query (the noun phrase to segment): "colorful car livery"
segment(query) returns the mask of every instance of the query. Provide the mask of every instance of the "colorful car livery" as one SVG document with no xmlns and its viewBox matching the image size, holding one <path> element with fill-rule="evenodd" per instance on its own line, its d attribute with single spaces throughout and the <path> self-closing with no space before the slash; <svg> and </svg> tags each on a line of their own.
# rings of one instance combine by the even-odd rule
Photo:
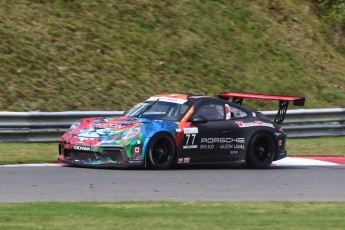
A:
<svg viewBox="0 0 345 230">
<path fill-rule="evenodd" d="M 304 98 L 285 96 L 274 96 L 258 94 L 252 94 L 233 92 L 219 93 L 218 98 L 206 96 L 183 94 L 163 94 L 154 96 L 128 110 L 122 117 L 107 118 L 101 117 L 88 118 L 77 121 L 64 133 L 59 142 L 59 161 L 70 165 L 90 167 L 149 167 L 155 169 L 167 169 L 177 164 L 224 164 L 236 163 L 255 168 L 266 168 L 270 166 L 272 161 L 287 157 L 287 152 L 285 148 L 286 136 L 280 125 L 284 119 L 289 102 L 291 101 L 296 105 L 304 106 Z M 279 109 L 274 122 L 271 121 L 261 113 L 256 112 L 241 105 L 244 98 L 264 100 L 279 100 Z M 233 97 L 232 103 L 228 100 Z"/>
</svg>

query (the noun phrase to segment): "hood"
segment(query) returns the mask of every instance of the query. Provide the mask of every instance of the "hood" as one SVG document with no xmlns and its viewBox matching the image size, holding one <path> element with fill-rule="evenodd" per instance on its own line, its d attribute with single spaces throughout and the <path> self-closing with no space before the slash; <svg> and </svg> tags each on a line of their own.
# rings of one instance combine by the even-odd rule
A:
<svg viewBox="0 0 345 230">
<path fill-rule="evenodd" d="M 85 133 L 95 133 L 100 135 L 104 135 L 110 132 L 116 132 L 123 131 L 132 127 L 135 126 L 141 125 L 143 123 L 147 123 L 151 122 L 148 119 L 142 118 L 120 117 L 118 118 L 91 118 L 83 119 L 81 125 L 77 128 L 79 129 L 74 130 L 73 133 L 77 133 L 81 136 L 85 134 L 85 135 L 89 135 Z"/>
<path fill-rule="evenodd" d="M 68 142 L 69 144 L 76 145 L 90 146 L 95 148 L 101 145 L 107 145 L 124 147 L 130 144 L 143 142 L 145 138 L 150 136 L 158 130 L 165 130 L 171 133 L 176 130 L 177 126 L 176 122 L 149 120 L 145 118 L 119 117 L 115 118 L 94 117 L 96 118 L 90 118 L 82 119 L 78 126 L 63 135 L 60 141 Z"/>
<path fill-rule="evenodd" d="M 96 117 L 90 118 L 82 119 L 79 125 L 72 130 L 67 131 L 63 136 L 62 139 L 68 139 L 71 144 L 92 144 L 90 143 L 84 143 L 87 142 L 91 142 L 95 144 L 110 136 L 116 139 L 120 139 L 123 133 L 127 130 L 135 126 L 140 126 L 144 123 L 149 123 L 150 121 L 144 118 L 119 117 L 115 118 Z"/>
</svg>

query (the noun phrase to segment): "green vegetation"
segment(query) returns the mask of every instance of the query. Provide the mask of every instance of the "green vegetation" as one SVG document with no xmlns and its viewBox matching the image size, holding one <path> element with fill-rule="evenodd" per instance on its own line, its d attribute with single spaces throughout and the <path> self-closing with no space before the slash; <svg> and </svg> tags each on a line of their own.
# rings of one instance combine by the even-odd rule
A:
<svg viewBox="0 0 345 230">
<path fill-rule="evenodd" d="M 58 155 L 58 143 L 0 143 L 0 164 L 13 164 L 36 163 L 43 163 L 56 162 Z"/>
<path fill-rule="evenodd" d="M 3 87 L 0 93 L 0 110 L 17 111 L 39 110 L 44 111 L 83 110 L 123 110 L 153 94 L 174 92 L 181 93 L 189 92 L 213 95 L 228 90 L 275 94 L 282 94 L 303 96 L 307 98 L 306 108 L 337 107 L 345 107 L 345 58 L 338 46 L 334 44 L 327 35 L 332 27 L 312 10 L 314 5 L 306 0 L 262 0 L 256 1 L 242 0 L 224 1 L 182 0 L 160 1 L 138 0 L 121 1 L 105 0 L 94 1 L 72 0 L 59 1 L 43 0 L 2 0 L 0 4 L 0 83 Z M 275 103 L 245 101 L 246 104 L 260 110 L 277 108 Z"/>
<path fill-rule="evenodd" d="M 56 162 L 58 149 L 57 147 L 57 143 L 0 143 L 0 164 L 9 164 L 32 163 L 37 163 Z M 291 156 L 303 156 L 307 155 L 312 156 L 341 156 L 345 157 L 345 137 L 325 137 L 323 138 L 316 138 L 294 139 L 288 139 L 287 143 L 288 155 Z"/>
<path fill-rule="evenodd" d="M 345 55 L 345 0 L 313 0 L 309 5 L 309 9 L 319 16 L 320 19 L 324 22 L 326 22 L 322 24 L 321 30 L 324 36 L 329 44 L 333 44 L 337 51 Z"/>
<path fill-rule="evenodd" d="M 313 6 L 318 15 L 324 20 L 328 22 L 329 25 L 336 26 L 340 28 L 341 29 L 345 29 L 345 0 L 335 0 L 337 1 L 331 0 L 314 0 L 315 4 Z"/>
<path fill-rule="evenodd" d="M 244 202 L 232 203 L 208 202 L 190 202 L 186 203 L 170 202 L 124 202 L 120 203 L 36 203 L 14 204 L 0 204 L 0 229 L 109 229 L 216 229 L 302 229 L 343 229 L 345 225 L 345 207 L 343 202 L 331 203 L 326 202 L 318 203 L 307 203 L 303 202 L 295 203 L 284 202 L 268 203 L 248 203 Z"/>
<path fill-rule="evenodd" d="M 340 156 L 345 157 L 345 137 L 323 137 L 321 138 L 311 138 L 289 139 L 287 141 L 287 148 L 289 156 Z"/>
</svg>

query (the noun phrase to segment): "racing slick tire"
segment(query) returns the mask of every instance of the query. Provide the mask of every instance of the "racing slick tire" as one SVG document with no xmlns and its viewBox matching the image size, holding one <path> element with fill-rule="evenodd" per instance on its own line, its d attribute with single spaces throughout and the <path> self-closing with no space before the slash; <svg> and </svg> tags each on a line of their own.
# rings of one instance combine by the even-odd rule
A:
<svg viewBox="0 0 345 230">
<path fill-rule="evenodd" d="M 175 146 L 174 142 L 171 137 L 167 134 L 163 133 L 158 133 L 160 134 L 155 135 L 151 140 L 148 147 L 147 157 L 148 163 L 149 168 L 161 170 L 168 169 L 175 163 L 176 154 L 175 150 Z"/>
<path fill-rule="evenodd" d="M 257 133 L 251 140 L 251 141 L 248 147 L 247 154 L 247 159 L 246 161 L 249 168 L 259 169 L 263 169 L 268 168 L 271 164 L 274 158 L 276 151 L 276 145 L 274 140 L 270 134 L 266 133 Z"/>
</svg>

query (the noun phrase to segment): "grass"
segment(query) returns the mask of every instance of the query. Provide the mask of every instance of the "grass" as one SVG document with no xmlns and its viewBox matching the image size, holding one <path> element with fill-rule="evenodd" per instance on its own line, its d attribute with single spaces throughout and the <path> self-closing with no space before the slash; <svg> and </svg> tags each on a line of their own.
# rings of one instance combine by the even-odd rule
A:
<svg viewBox="0 0 345 230">
<path fill-rule="evenodd" d="M 58 143 L 0 143 L 0 164 L 12 164 L 35 163 L 39 163 L 56 162 L 58 155 Z"/>
<path fill-rule="evenodd" d="M 94 1 L 72 0 L 61 1 L 39 0 L 21 0 L 17 1 L 3 0 L 0 4 L 0 84 L 4 86 L 0 92 L 0 110 L 15 111 L 112 110 L 124 110 L 153 94 L 173 92 L 182 93 L 190 92 L 213 95 L 228 90 L 275 94 L 297 95 L 306 97 L 306 108 L 345 107 L 345 58 L 323 33 L 323 22 L 311 11 L 305 11 L 310 1 L 292 0 L 264 0 L 256 1 L 244 0 L 222 1 L 182 0 L 160 1 L 137 0 L 123 1 L 106 0 Z M 275 109 L 277 104 L 264 102 L 245 102 L 258 110 Z"/>
<path fill-rule="evenodd" d="M 38 163 L 55 162 L 57 158 L 57 143 L 0 143 L 0 164 L 8 164 L 31 163 Z M 345 137 L 325 137 L 321 138 L 315 138 L 293 139 L 288 139 L 287 144 L 288 156 L 303 156 L 307 155 L 316 156 L 345 156 Z"/>
<path fill-rule="evenodd" d="M 287 145 L 288 155 L 303 156 L 309 155 L 310 156 L 340 156 L 345 157 L 345 136 L 341 137 L 329 137 L 315 138 L 311 138 L 287 139 Z"/>
<path fill-rule="evenodd" d="M 287 202 L 261 203 L 250 203 L 240 202 L 236 203 L 200 202 L 181 203 L 175 202 L 122 202 L 120 203 L 33 203 L 11 204 L 0 204 L 0 229 L 7 229 L 120 229 L 191 229 L 263 229 L 267 230 L 272 229 L 344 229 L 345 223 L 345 206 L 343 202 L 332 203 L 328 202 L 318 203 L 291 203 Z"/>
</svg>

